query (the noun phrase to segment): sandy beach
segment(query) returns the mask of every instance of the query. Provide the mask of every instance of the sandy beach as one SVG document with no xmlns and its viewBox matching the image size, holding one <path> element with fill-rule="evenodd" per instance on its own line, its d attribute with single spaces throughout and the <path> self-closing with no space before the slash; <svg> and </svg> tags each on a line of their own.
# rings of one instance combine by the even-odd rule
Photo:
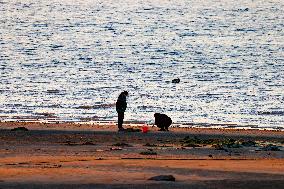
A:
<svg viewBox="0 0 284 189">
<path fill-rule="evenodd" d="M 0 188 L 258 188 L 282 188 L 284 184 L 284 131 L 220 129 L 182 128 L 171 128 L 169 132 L 160 132 L 156 127 L 150 127 L 148 133 L 136 132 L 141 127 L 128 125 L 129 132 L 117 132 L 116 125 L 86 125 L 70 123 L 49 124 L 36 123 L 2 122 L 0 126 Z M 172 175 L 176 181 L 156 181 L 147 179 L 160 175 Z M 28 131 L 12 129 L 24 126 Z"/>
<path fill-rule="evenodd" d="M 284 0 L 213 0 L 192 1 L 186 0 L 98 0 L 0 0 L 0 189 L 125 189 L 284 189 L 284 44 Z M 168 131 L 162 131 L 149 124 L 154 124 L 165 130 L 171 125 Z M 149 130 L 141 130 L 145 125 Z"/>
</svg>

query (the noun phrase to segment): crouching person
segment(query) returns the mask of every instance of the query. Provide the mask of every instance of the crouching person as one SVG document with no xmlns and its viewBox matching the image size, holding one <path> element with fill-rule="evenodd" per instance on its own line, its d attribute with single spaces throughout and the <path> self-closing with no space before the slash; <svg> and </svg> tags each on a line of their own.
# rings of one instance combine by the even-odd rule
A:
<svg viewBox="0 0 284 189">
<path fill-rule="evenodd" d="M 164 114 L 156 113 L 154 115 L 155 119 L 155 123 L 154 124 L 161 129 L 159 130 L 161 131 L 168 131 L 168 127 L 172 124 L 172 122 L 171 118 Z"/>
</svg>

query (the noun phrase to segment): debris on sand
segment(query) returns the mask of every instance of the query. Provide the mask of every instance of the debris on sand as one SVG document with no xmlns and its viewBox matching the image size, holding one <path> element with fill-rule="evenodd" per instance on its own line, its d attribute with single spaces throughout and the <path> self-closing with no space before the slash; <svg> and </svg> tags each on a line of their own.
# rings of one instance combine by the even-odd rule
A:
<svg viewBox="0 0 284 189">
<path fill-rule="evenodd" d="M 141 129 L 137 128 L 125 128 L 127 129 L 121 128 L 123 129 L 119 129 L 118 132 L 141 132 Z"/>
<path fill-rule="evenodd" d="M 126 132 L 141 132 L 141 129 L 130 128 L 126 128 L 125 131 Z"/>
<path fill-rule="evenodd" d="M 155 176 L 148 179 L 148 180 L 161 181 L 175 181 L 175 177 L 172 175 L 157 175 L 159 176 Z"/>
<path fill-rule="evenodd" d="M 154 151 L 150 149 L 147 151 L 143 151 L 138 154 L 142 155 L 157 155 L 157 152 Z"/>
<path fill-rule="evenodd" d="M 11 131 L 28 131 L 28 129 L 24 127 L 18 127 L 11 129 Z"/>
<path fill-rule="evenodd" d="M 83 143 L 81 144 L 83 145 L 96 145 L 92 142 L 88 141 Z"/>
<path fill-rule="evenodd" d="M 200 147 L 210 145 L 216 149 L 219 150 L 223 150 L 226 148 L 234 148 L 249 147 L 253 147 L 257 145 L 258 144 L 254 141 L 250 141 L 236 140 L 231 138 L 217 139 L 201 139 L 195 136 L 194 138 L 188 136 L 186 137 L 179 142 L 181 142 L 183 147 Z"/>
<path fill-rule="evenodd" d="M 97 149 L 96 152 L 102 152 L 106 150 L 101 149 Z"/>
<path fill-rule="evenodd" d="M 110 148 L 110 150 L 124 150 L 122 148 L 118 147 L 114 147 Z"/>
<path fill-rule="evenodd" d="M 77 143 L 73 143 L 70 141 L 66 141 L 62 144 L 70 146 L 75 146 L 76 144 Z"/>
<path fill-rule="evenodd" d="M 278 146 L 272 144 L 268 144 L 268 145 L 261 148 L 261 150 L 266 151 L 281 151 Z"/>
<path fill-rule="evenodd" d="M 126 143 L 120 142 L 122 143 L 116 143 L 111 146 L 124 147 L 132 147 L 132 145 Z"/>
<path fill-rule="evenodd" d="M 196 144 L 192 143 L 188 143 L 183 145 L 185 147 L 193 147 L 193 148 L 197 147 L 201 147 L 203 146 Z"/>
<path fill-rule="evenodd" d="M 155 144 L 146 143 L 144 146 L 149 147 L 157 147 L 157 145 Z"/>
<path fill-rule="evenodd" d="M 218 144 L 215 144 L 211 146 L 215 148 L 215 150 L 225 150 L 226 152 L 227 148 L 226 150 L 222 145 Z"/>
<path fill-rule="evenodd" d="M 254 141 L 248 140 L 250 141 L 244 141 L 240 144 L 243 146 L 248 147 L 255 147 L 257 143 Z"/>
<path fill-rule="evenodd" d="M 81 143 L 76 143 L 69 141 L 67 141 L 63 143 L 65 145 L 72 146 L 87 145 L 97 145 L 94 143 L 89 141 Z"/>
</svg>

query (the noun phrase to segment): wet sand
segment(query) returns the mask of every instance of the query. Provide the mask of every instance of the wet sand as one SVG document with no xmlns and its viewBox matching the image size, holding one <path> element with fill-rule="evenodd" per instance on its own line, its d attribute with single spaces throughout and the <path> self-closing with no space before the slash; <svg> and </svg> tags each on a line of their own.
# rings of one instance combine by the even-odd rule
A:
<svg viewBox="0 0 284 189">
<path fill-rule="evenodd" d="M 68 123 L 53 124 L 8 122 L 10 123 L 0 123 L 0 188 L 259 188 L 282 188 L 284 184 L 284 131 L 268 131 L 221 129 L 173 128 L 168 132 L 159 132 L 156 127 L 151 127 L 149 133 L 135 132 L 117 132 L 116 125 L 83 125 Z M 150 181 L 149 178 L 158 175 L 172 175 L 176 178 L 176 182 L 166 181 Z M 25 127 L 29 131 L 10 131 L 17 127 Z M 133 126 L 128 126 L 128 128 L 140 128 Z M 216 146 L 216 141 L 222 144 Z M 247 145 L 249 141 L 255 144 Z"/>
</svg>

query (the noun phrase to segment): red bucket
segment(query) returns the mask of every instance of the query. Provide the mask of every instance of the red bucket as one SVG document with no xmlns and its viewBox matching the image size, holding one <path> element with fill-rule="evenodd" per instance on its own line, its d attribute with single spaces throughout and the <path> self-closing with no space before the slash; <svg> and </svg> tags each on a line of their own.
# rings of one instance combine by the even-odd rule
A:
<svg viewBox="0 0 284 189">
<path fill-rule="evenodd" d="M 147 126 L 143 126 L 142 128 L 142 132 L 145 133 L 147 133 L 149 131 L 149 127 Z"/>
</svg>

